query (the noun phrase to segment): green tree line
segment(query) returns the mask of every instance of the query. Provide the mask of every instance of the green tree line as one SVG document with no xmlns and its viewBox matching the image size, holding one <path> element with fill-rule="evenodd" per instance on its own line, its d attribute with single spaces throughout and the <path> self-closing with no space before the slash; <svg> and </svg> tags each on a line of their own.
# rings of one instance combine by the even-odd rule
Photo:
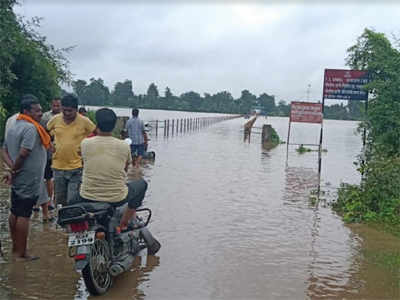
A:
<svg viewBox="0 0 400 300">
<path fill-rule="evenodd" d="M 235 99 L 227 90 L 213 95 L 206 93 L 202 96 L 198 93 L 193 91 L 186 92 L 178 96 L 174 95 L 170 88 L 166 87 L 165 91 L 162 94 L 155 83 L 151 83 L 148 88 L 146 94 L 142 95 L 141 94 L 135 95 L 133 91 L 133 84 L 131 80 L 116 83 L 111 91 L 104 83 L 104 80 L 100 78 L 92 78 L 87 82 L 81 79 L 72 82 L 73 92 L 79 97 L 81 105 L 87 105 L 127 107 L 137 107 L 151 109 L 180 110 L 185 111 L 205 112 L 228 113 L 248 113 L 255 107 L 263 108 L 267 112 L 276 111 L 275 98 L 265 93 L 257 97 L 246 90 L 242 91 L 242 95 L 239 99 Z"/>
<path fill-rule="evenodd" d="M 149 109 L 179 110 L 184 111 L 247 114 L 257 109 L 269 116 L 288 116 L 290 111 L 290 104 L 282 100 L 276 103 L 275 96 L 264 93 L 258 96 L 254 95 L 248 90 L 243 90 L 240 97 L 235 99 L 229 91 L 222 91 L 212 95 L 208 93 L 200 94 L 193 91 L 186 92 L 178 96 L 174 95 L 170 88 L 166 87 L 165 91 L 162 94 L 155 83 L 151 83 L 148 88 L 146 94 L 142 95 L 141 94 L 135 95 L 133 88 L 133 84 L 131 80 L 116 83 L 111 91 L 104 83 L 104 80 L 100 78 L 91 78 L 88 82 L 81 79 L 72 82 L 73 91 L 79 97 L 81 105 L 105 106 L 130 107 L 137 107 Z M 363 115 L 364 104 L 353 100 L 346 105 L 342 103 L 325 107 L 325 118 L 343 120 L 360 120 Z"/>
<path fill-rule="evenodd" d="M 339 197 L 335 207 L 343 213 L 346 220 L 351 221 L 361 221 L 382 223 L 392 230 L 400 235 L 400 88 L 400 61 L 399 40 L 395 41 L 395 46 L 390 41 L 383 33 L 379 33 L 366 28 L 362 35 L 358 38 L 357 43 L 348 49 L 347 64 L 354 69 L 365 70 L 369 72 L 371 80 L 367 87 L 372 96 L 368 108 L 366 121 L 361 124 L 360 131 L 366 131 L 366 146 L 358 161 L 359 170 L 362 175 L 361 185 L 344 185 L 339 191 Z"/>
<path fill-rule="evenodd" d="M 19 100 L 23 94 L 31 93 L 39 98 L 44 109 L 48 109 L 50 100 L 54 97 L 60 95 L 61 91 L 60 84 L 69 81 L 70 75 L 68 71 L 68 62 L 63 55 L 69 49 L 57 49 L 46 42 L 46 38 L 40 35 L 37 30 L 40 24 L 40 18 L 35 18 L 29 21 L 25 20 L 14 13 L 13 8 L 17 1 L 15 0 L 1 0 L 0 3 L 0 131 L 2 136 L 3 132 L 4 124 L 6 118 L 15 112 L 19 110 Z"/>
</svg>

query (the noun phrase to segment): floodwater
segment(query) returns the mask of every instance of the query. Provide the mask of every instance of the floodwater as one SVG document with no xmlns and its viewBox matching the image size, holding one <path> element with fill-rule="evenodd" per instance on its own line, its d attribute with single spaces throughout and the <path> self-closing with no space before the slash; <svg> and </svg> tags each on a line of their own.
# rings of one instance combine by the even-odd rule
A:
<svg viewBox="0 0 400 300">
<path fill-rule="evenodd" d="M 140 172 L 131 170 L 129 176 L 143 176 L 149 183 L 149 189 L 143 205 L 153 210 L 153 218 L 149 228 L 163 246 L 157 256 L 138 256 L 131 270 L 116 279 L 110 291 L 100 299 L 359 299 L 400 299 L 400 272 L 377 264 L 373 257 L 399 252 L 400 241 L 392 236 L 361 225 L 348 226 L 331 210 L 329 203 L 335 196 L 335 190 L 341 182 L 358 183 L 359 177 L 353 164 L 361 148 L 360 136 L 354 135 L 358 123 L 345 121 L 324 121 L 324 147 L 327 151 L 322 158 L 322 199 L 317 210 L 309 197 L 317 189 L 317 152 L 298 154 L 293 146 L 289 146 L 289 157 L 286 165 L 286 145 L 281 145 L 269 151 L 261 150 L 259 130 L 263 123 L 270 123 L 286 142 L 288 118 L 262 118 L 257 119 L 250 143 L 243 143 L 243 124 L 247 121 L 242 118 L 225 121 L 197 131 L 167 138 L 151 136 L 150 149 L 156 152 L 156 161 L 143 166 Z M 95 299 L 88 295 L 80 275 L 74 272 L 72 260 L 67 256 L 66 235 L 53 224 L 42 224 L 39 217 L 33 218 L 30 242 L 31 253 L 41 256 L 40 260 L 27 263 L 10 263 L 7 227 L 7 189 L 3 188 L 0 195 L 0 235 L 7 261 L 0 264 L 0 299 Z M 307 124 L 294 124 L 292 128 L 291 143 L 318 143 L 319 126 Z M 172 112 L 142 111 L 144 120 L 185 117 Z"/>
</svg>

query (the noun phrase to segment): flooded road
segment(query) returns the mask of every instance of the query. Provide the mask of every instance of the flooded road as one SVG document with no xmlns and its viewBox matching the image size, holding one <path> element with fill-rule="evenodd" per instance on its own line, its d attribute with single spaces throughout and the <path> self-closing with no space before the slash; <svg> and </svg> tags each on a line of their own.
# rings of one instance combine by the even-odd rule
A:
<svg viewBox="0 0 400 300">
<path fill-rule="evenodd" d="M 361 137 L 354 135 L 357 122 L 324 121 L 324 149 L 322 171 L 322 189 L 325 193 L 318 209 L 313 208 L 309 195 L 317 188 L 317 152 L 298 154 L 294 146 L 289 148 L 289 159 L 286 167 L 286 145 L 281 145 L 270 151 L 261 150 L 260 134 L 254 133 L 250 143 L 243 143 L 242 125 L 248 120 L 235 118 L 192 133 L 168 138 L 152 136 L 149 149 L 156 151 L 156 161 L 143 167 L 140 173 L 130 170 L 130 176 L 143 175 L 150 185 L 143 205 L 153 209 L 153 218 L 149 228 L 162 244 L 160 252 L 154 257 L 138 257 L 131 270 L 116 279 L 110 291 L 100 299 L 362 299 L 400 299 L 399 271 L 377 265 L 373 253 L 394 253 L 400 249 L 400 241 L 392 236 L 361 225 L 346 226 L 328 205 L 335 196 L 335 189 L 342 182 L 358 183 L 359 177 L 353 164 L 361 148 Z M 4 262 L 0 264 L 0 299 L 95 299 L 87 294 L 83 282 L 73 269 L 73 261 L 67 257 L 66 236 L 55 224 L 42 224 L 38 216 L 33 222 L 30 239 L 30 248 L 41 260 L 28 263 L 12 263 Z M 318 143 L 319 128 L 312 125 L 296 124 L 292 129 L 292 143 Z M 7 189 L 2 189 L 0 197 L 0 237 L 7 257 L 9 250 L 7 223 Z M 254 126 L 259 127 L 266 122 L 271 124 L 286 141 L 288 118 L 260 118 Z M 144 113 L 142 118 L 153 119 Z"/>
</svg>

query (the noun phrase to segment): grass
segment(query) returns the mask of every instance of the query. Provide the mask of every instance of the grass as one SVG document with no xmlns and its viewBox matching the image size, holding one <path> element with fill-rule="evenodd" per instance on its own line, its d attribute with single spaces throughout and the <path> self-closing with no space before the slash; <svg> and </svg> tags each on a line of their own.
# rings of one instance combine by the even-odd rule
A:
<svg viewBox="0 0 400 300">
<path fill-rule="evenodd" d="M 300 154 L 303 154 L 307 152 L 314 152 L 312 151 L 316 152 L 319 150 L 317 149 L 314 150 L 312 149 L 304 147 L 302 144 L 295 150 Z M 327 152 L 327 149 L 323 149 L 320 151 L 324 152 Z"/>
</svg>

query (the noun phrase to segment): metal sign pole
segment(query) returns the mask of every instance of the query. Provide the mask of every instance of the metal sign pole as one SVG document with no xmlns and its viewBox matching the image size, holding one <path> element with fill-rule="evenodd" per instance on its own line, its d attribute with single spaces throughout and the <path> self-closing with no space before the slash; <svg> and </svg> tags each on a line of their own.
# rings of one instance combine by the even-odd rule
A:
<svg viewBox="0 0 400 300">
<path fill-rule="evenodd" d="M 289 144 L 290 138 L 291 124 L 290 115 L 289 118 L 289 124 L 288 129 L 287 142 L 287 146 L 286 161 L 286 166 L 288 163 L 288 154 Z"/>
<path fill-rule="evenodd" d="M 317 206 L 318 207 L 320 195 L 321 177 L 322 158 L 321 151 L 322 153 L 322 149 L 323 131 L 323 124 L 321 121 L 320 138 L 318 156 L 318 188 L 317 193 L 318 197 Z"/>
<path fill-rule="evenodd" d="M 365 102 L 365 112 L 364 121 L 368 120 L 367 119 L 368 103 L 368 97 L 367 100 Z M 366 129 L 364 126 L 363 137 L 363 147 L 365 147 L 366 143 Z"/>
<path fill-rule="evenodd" d="M 320 197 L 321 181 L 321 177 L 322 157 L 321 153 L 322 149 L 323 131 L 323 122 L 324 112 L 325 96 L 324 98 L 325 92 L 325 83 L 323 88 L 322 103 L 322 116 L 320 134 L 319 148 L 318 161 L 318 183 L 317 198 L 317 202 L 316 207 L 318 208 Z M 326 70 L 325 69 L 324 76 L 324 84 L 325 82 Z"/>
<path fill-rule="evenodd" d="M 363 132 L 363 157 L 361 161 L 362 168 L 361 169 L 361 176 L 363 180 L 364 178 L 364 167 L 366 162 L 366 158 L 365 154 L 366 150 L 366 137 L 367 133 L 366 131 L 366 127 L 364 127 Z M 367 98 L 365 102 L 365 112 L 364 121 L 368 120 L 367 119 L 368 103 L 368 95 Z"/>
</svg>

